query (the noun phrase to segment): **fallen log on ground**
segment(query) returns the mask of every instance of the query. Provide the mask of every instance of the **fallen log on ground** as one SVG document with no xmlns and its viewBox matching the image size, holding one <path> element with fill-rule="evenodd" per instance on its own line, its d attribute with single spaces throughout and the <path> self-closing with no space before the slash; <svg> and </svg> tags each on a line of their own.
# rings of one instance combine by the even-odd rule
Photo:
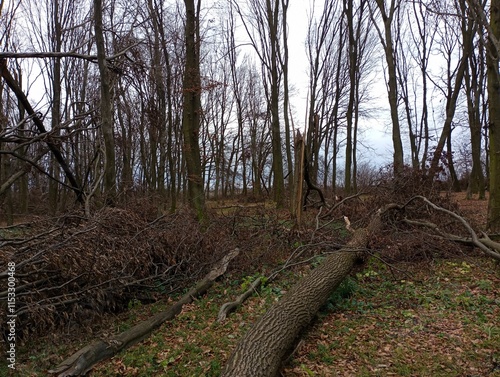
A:
<svg viewBox="0 0 500 377">
<path fill-rule="evenodd" d="M 99 362 L 112 357 L 119 352 L 139 342 L 147 337 L 154 330 L 166 321 L 172 319 L 181 312 L 182 308 L 185 304 L 191 303 L 195 298 L 205 293 L 217 278 L 224 274 L 230 261 L 238 255 L 239 250 L 235 249 L 222 258 L 203 279 L 199 282 L 177 302 L 167 310 L 157 314 L 151 318 L 142 322 L 127 330 L 117 335 L 105 340 L 97 340 L 77 352 L 71 356 L 48 373 L 55 374 L 59 377 L 84 375 L 94 367 Z"/>
<path fill-rule="evenodd" d="M 357 261 L 362 257 L 372 235 L 380 231 L 382 227 L 382 215 L 388 210 L 399 206 L 392 204 L 378 210 L 374 217 L 366 228 L 356 230 L 352 238 L 345 247 L 331 255 L 308 275 L 300 281 L 259 319 L 242 338 L 231 355 L 221 376 L 226 377 L 269 377 L 277 375 L 285 359 L 292 350 L 302 331 L 308 327 L 320 308 L 351 270 Z"/>
<path fill-rule="evenodd" d="M 267 277 L 258 277 L 252 282 L 247 290 L 237 297 L 235 301 L 232 301 L 224 303 L 219 310 L 217 322 L 223 322 L 227 318 L 229 314 L 235 311 L 250 297 L 260 289 L 263 284 L 272 281 L 280 273 L 284 270 L 295 265 L 305 263 L 306 261 L 299 262 L 295 263 L 291 263 L 292 259 L 300 256 L 302 252 L 296 253 L 297 249 L 290 256 L 284 264 L 284 265 L 277 269 L 270 275 Z M 349 229 L 350 222 L 348 227 Z"/>
</svg>

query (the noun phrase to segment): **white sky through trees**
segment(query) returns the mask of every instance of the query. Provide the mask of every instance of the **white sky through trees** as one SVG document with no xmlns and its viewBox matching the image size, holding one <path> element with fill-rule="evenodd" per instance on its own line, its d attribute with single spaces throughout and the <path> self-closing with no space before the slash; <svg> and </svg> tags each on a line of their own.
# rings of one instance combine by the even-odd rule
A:
<svg viewBox="0 0 500 377">
<path fill-rule="evenodd" d="M 319 17 L 323 7 L 322 1 L 293 1 L 289 3 L 288 16 L 289 74 L 291 102 L 295 127 L 303 129 L 304 125 L 308 94 L 308 63 L 305 48 L 305 42 L 307 34 L 308 21 L 313 3 L 315 7 L 315 14 Z M 390 120 L 387 93 L 384 81 L 384 72 L 385 62 L 380 45 L 379 50 L 380 56 L 376 56 L 377 62 L 375 71 L 373 75 L 374 83 L 371 87 L 370 94 L 372 102 L 369 106 L 370 118 L 361 118 L 359 128 L 358 162 L 364 161 L 376 165 L 382 165 L 391 162 L 392 152 L 392 144 L 390 132 Z M 34 105 L 42 103 L 45 86 L 35 63 L 25 58 L 22 63 L 24 78 L 23 87 L 26 91 L 29 86 L 29 96 Z M 432 101 L 430 122 L 431 133 L 434 137 L 439 134 L 442 121 L 444 102 L 439 90 L 432 85 L 428 92 Z M 25 23 L 22 19 L 22 14 L 18 10 L 19 24 L 17 38 L 26 39 L 17 44 L 20 52 L 27 52 L 34 51 L 37 47 L 31 45 L 28 38 L 30 25 Z M 224 1 L 213 1 L 202 0 L 202 6 L 206 9 L 215 8 L 222 9 L 226 5 Z M 402 121 L 402 133 L 405 150 L 405 162 L 409 159 L 408 137 L 406 127 Z M 434 64 L 431 75 L 438 84 L 443 84 L 439 64 Z M 242 41 L 246 40 L 244 28 L 238 28 L 238 38 Z M 440 61 L 437 49 L 433 56 L 434 61 Z M 462 116 L 463 111 L 457 111 L 457 117 Z M 245 52 L 252 49 L 245 47 Z M 455 142 L 460 142 L 456 135 Z M 182 1 L 178 5 L 182 9 Z M 5 2 L 4 10 L 8 8 Z M 340 158 L 343 149 L 341 147 Z M 461 133 L 457 131 L 455 135 Z"/>
</svg>

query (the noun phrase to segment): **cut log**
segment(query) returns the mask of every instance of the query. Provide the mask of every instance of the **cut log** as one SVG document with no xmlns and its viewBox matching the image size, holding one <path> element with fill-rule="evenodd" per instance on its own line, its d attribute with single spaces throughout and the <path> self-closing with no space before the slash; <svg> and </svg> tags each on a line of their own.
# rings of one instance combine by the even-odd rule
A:
<svg viewBox="0 0 500 377">
<path fill-rule="evenodd" d="M 119 352 L 139 342 L 147 337 L 154 330 L 166 321 L 172 319 L 181 312 L 183 305 L 190 303 L 197 297 L 205 293 L 217 278 L 224 274 L 230 261 L 238 255 L 239 250 L 235 249 L 222 258 L 206 276 L 200 281 L 176 303 L 167 310 L 157 314 L 151 318 L 140 323 L 128 330 L 106 340 L 97 340 L 89 345 L 78 351 L 49 372 L 55 374 L 59 377 L 84 375 L 94 367 L 100 361 L 110 358 Z"/>
<path fill-rule="evenodd" d="M 301 280 L 260 318 L 243 337 L 236 347 L 229 359 L 221 376 L 226 377 L 267 377 L 276 376 L 282 366 L 283 361 L 293 349 L 302 331 L 308 327 L 320 308 L 351 270 L 359 258 L 363 256 L 371 236 L 382 228 L 381 216 L 387 210 L 398 206 L 390 205 L 378 211 L 367 227 L 356 231 L 351 240 L 345 247 L 327 258 L 307 276 Z"/>
</svg>

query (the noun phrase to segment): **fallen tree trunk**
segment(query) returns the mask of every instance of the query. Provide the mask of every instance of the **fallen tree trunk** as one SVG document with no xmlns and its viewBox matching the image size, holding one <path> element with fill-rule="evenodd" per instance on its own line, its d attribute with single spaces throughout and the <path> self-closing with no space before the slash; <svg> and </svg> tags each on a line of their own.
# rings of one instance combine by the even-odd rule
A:
<svg viewBox="0 0 500 377">
<path fill-rule="evenodd" d="M 363 254 L 372 235 L 380 230 L 382 226 L 381 216 L 387 210 L 398 206 L 391 205 L 379 210 L 366 228 L 356 230 L 350 242 L 342 249 L 328 257 L 324 262 L 299 282 L 277 303 L 266 312 L 243 337 L 234 350 L 221 376 L 226 377 L 269 377 L 277 375 L 282 365 L 283 361 L 293 349 L 295 343 L 303 330 L 307 328 L 321 307 L 325 303 L 332 292 L 342 281 Z"/>
<path fill-rule="evenodd" d="M 216 264 L 212 270 L 176 303 L 167 310 L 157 314 L 151 318 L 140 323 L 128 330 L 106 340 L 97 340 L 74 354 L 60 364 L 55 368 L 49 371 L 49 373 L 58 375 L 58 377 L 73 376 L 79 376 L 84 375 L 94 367 L 100 361 L 110 358 L 119 352 L 139 342 L 147 337 L 154 330 L 166 321 L 172 319 L 181 312 L 183 305 L 190 303 L 197 297 L 205 293 L 217 278 L 224 274 L 230 261 L 238 255 L 239 250 L 235 249 L 229 253 Z"/>
</svg>

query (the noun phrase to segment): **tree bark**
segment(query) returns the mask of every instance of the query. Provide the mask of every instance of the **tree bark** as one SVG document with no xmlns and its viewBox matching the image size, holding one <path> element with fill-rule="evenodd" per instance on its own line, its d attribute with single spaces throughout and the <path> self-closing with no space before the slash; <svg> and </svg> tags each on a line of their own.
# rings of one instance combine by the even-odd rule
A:
<svg viewBox="0 0 500 377">
<path fill-rule="evenodd" d="M 116 186 L 115 145 L 113 128 L 113 105 L 111 79 L 109 70 L 107 66 L 105 48 L 105 44 L 103 26 L 103 19 L 102 15 L 103 11 L 102 0 L 94 0 L 94 11 L 95 33 L 97 52 L 98 64 L 100 75 L 100 91 L 101 97 L 100 101 L 101 121 L 101 127 L 104 143 L 105 154 L 104 175 L 104 193 L 108 202 L 113 204 L 116 194 Z"/>
<path fill-rule="evenodd" d="M 500 86 L 499 63 L 499 52 L 496 47 L 493 38 L 499 39 L 500 35 L 500 0 L 492 0 L 490 7 L 490 25 L 493 36 L 490 36 L 487 45 L 487 86 L 489 102 L 489 138 L 490 142 L 489 151 L 490 162 L 489 175 L 490 180 L 489 185 L 488 220 L 488 227 L 491 232 L 500 232 Z"/>
<path fill-rule="evenodd" d="M 294 205 L 293 217 L 295 220 L 295 227 L 300 228 L 301 224 L 303 208 L 303 192 L 304 170 L 305 150 L 306 148 L 303 136 L 299 133 L 301 132 L 297 130 L 297 134 L 295 137 L 295 177 L 296 181 L 293 186 L 294 190 L 294 194 L 292 197 L 292 201 Z"/>
<path fill-rule="evenodd" d="M 380 209 L 367 227 L 356 231 L 351 241 L 342 249 L 328 257 L 323 263 L 295 285 L 283 298 L 261 317 L 258 321 L 245 335 L 238 344 L 225 367 L 222 377 L 253 377 L 276 376 L 281 368 L 282 362 L 293 348 L 294 344 L 301 333 L 311 322 L 320 308 L 326 301 L 334 289 L 339 285 L 362 255 L 372 234 L 380 230 L 382 225 L 381 216 L 387 209 Z"/>
<path fill-rule="evenodd" d="M 191 207 L 196 213 L 197 218 L 201 222 L 206 221 L 205 199 L 200 156 L 199 135 L 201 111 L 201 84 L 199 54 L 200 49 L 199 26 L 199 3 L 197 9 L 193 0 L 185 0 L 186 14 L 185 34 L 186 46 L 186 56 L 183 89 L 183 117 L 182 124 L 184 140 L 184 157 L 186 162 L 188 185 L 188 199 Z"/>
<path fill-rule="evenodd" d="M 218 262 L 211 271 L 175 304 L 165 311 L 159 313 L 151 318 L 140 323 L 116 336 L 106 340 L 98 340 L 80 350 L 64 361 L 55 368 L 49 371 L 50 374 L 56 374 L 60 377 L 85 375 L 89 371 L 99 362 L 115 355 L 119 352 L 139 342 L 148 336 L 154 330 L 167 320 L 170 320 L 180 313 L 184 305 L 193 302 L 194 298 L 204 294 L 211 286 L 216 279 L 224 274 L 230 261 L 239 254 L 239 250 L 235 249 L 229 253 Z"/>
</svg>

